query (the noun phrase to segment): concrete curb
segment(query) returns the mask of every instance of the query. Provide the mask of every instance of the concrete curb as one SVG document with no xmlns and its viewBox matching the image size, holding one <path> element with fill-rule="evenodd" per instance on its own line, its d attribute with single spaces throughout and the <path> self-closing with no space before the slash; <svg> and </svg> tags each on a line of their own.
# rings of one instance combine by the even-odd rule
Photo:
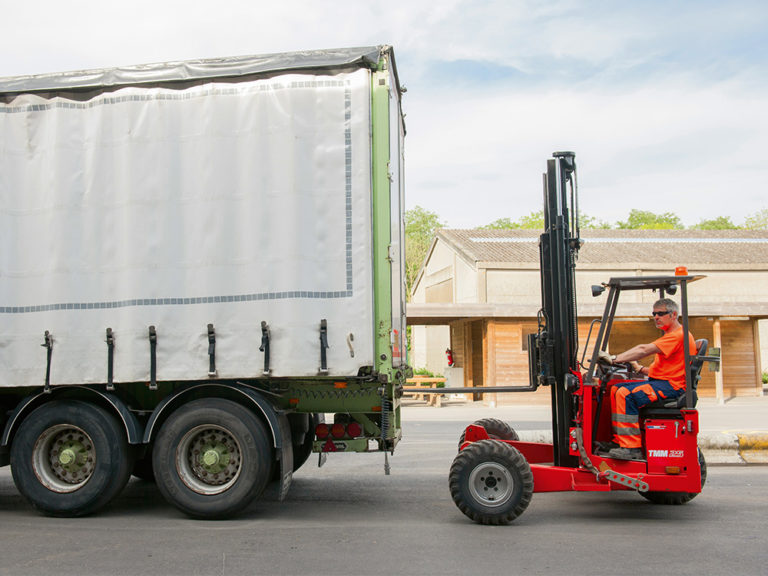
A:
<svg viewBox="0 0 768 576">
<path fill-rule="evenodd" d="M 701 432 L 698 436 L 699 446 L 703 453 L 708 465 L 751 464 L 768 464 L 768 432 Z M 552 430 L 522 430 L 518 432 L 521 441 L 552 443 Z"/>
</svg>

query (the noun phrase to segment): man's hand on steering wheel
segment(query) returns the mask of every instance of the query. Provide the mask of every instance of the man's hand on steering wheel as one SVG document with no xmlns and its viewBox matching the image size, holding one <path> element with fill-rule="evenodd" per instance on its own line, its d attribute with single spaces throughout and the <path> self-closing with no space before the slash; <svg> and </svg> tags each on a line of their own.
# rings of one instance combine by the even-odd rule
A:
<svg viewBox="0 0 768 576">
<path fill-rule="evenodd" d="M 598 353 L 598 363 L 606 365 L 613 365 L 616 356 L 609 354 L 607 351 L 601 350 Z"/>
</svg>

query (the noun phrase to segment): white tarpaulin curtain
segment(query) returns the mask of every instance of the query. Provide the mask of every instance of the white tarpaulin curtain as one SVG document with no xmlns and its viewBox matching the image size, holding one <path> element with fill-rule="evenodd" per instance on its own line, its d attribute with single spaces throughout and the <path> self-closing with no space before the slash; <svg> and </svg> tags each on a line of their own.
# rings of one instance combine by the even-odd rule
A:
<svg viewBox="0 0 768 576">
<path fill-rule="evenodd" d="M 370 73 L 364 70 L 328 76 L 282 75 L 270 79 L 235 83 L 211 83 L 182 90 L 127 87 L 83 102 L 23 95 L 0 108 L 0 386 L 40 384 L 45 373 L 44 331 L 53 334 L 52 384 L 106 382 L 106 327 L 115 333 L 115 382 L 149 379 L 149 325 L 157 326 L 158 380 L 202 379 L 208 375 L 208 323 L 216 329 L 216 361 L 219 377 L 246 378 L 262 374 L 260 322 L 267 321 L 271 331 L 271 367 L 273 376 L 314 376 L 320 365 L 319 321 L 328 319 L 328 367 L 331 374 L 354 375 L 360 366 L 372 364 Z M 356 355 L 352 358 L 346 341 L 352 333 Z"/>
</svg>

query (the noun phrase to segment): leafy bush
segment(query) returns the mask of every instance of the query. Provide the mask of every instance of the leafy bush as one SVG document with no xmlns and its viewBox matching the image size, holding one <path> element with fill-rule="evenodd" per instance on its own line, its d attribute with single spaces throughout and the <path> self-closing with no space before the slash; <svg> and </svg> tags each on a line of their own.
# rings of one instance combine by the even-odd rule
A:
<svg viewBox="0 0 768 576">
<path fill-rule="evenodd" d="M 423 368 L 415 368 L 413 372 L 414 376 L 421 376 L 431 378 L 441 378 L 444 376 L 441 374 L 435 374 L 426 368 L 422 367 Z M 441 388 L 445 387 L 445 382 L 439 382 L 435 384 L 437 388 Z"/>
<path fill-rule="evenodd" d="M 434 377 L 434 374 L 426 368 L 422 367 L 423 368 L 414 368 L 414 376 Z"/>
</svg>

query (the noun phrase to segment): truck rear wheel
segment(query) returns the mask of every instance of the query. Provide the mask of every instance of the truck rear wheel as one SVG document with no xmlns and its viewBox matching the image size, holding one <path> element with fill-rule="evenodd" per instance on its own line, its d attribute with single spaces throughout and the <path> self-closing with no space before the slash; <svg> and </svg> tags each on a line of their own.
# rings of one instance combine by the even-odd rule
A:
<svg viewBox="0 0 768 576">
<path fill-rule="evenodd" d="M 457 455 L 451 467 L 449 478 L 450 491 L 454 501 L 460 510 L 473 521 L 483 524 L 504 525 L 512 521 L 526 509 L 532 497 L 533 489 L 533 476 L 529 464 L 517 449 L 507 444 L 494 440 L 481 440 L 470 445 Z"/>
<path fill-rule="evenodd" d="M 274 458 L 266 429 L 261 421 L 253 412 L 234 402 L 223 399 L 201 399 L 189 403 L 172 414 L 162 427 L 153 448 L 153 468 L 158 487 L 166 499 L 180 510 L 191 516 L 201 518 L 225 518 L 240 512 L 262 493 L 269 479 Z"/>
<path fill-rule="evenodd" d="M 36 409 L 23 421 L 14 438 L 11 450 L 12 476 L 19 491 L 35 508 L 48 515 L 66 517 L 82 516 L 93 512 L 104 506 L 122 490 L 130 477 L 132 458 L 124 432 L 115 418 L 102 408 L 82 401 L 50 401 Z"/>
</svg>

